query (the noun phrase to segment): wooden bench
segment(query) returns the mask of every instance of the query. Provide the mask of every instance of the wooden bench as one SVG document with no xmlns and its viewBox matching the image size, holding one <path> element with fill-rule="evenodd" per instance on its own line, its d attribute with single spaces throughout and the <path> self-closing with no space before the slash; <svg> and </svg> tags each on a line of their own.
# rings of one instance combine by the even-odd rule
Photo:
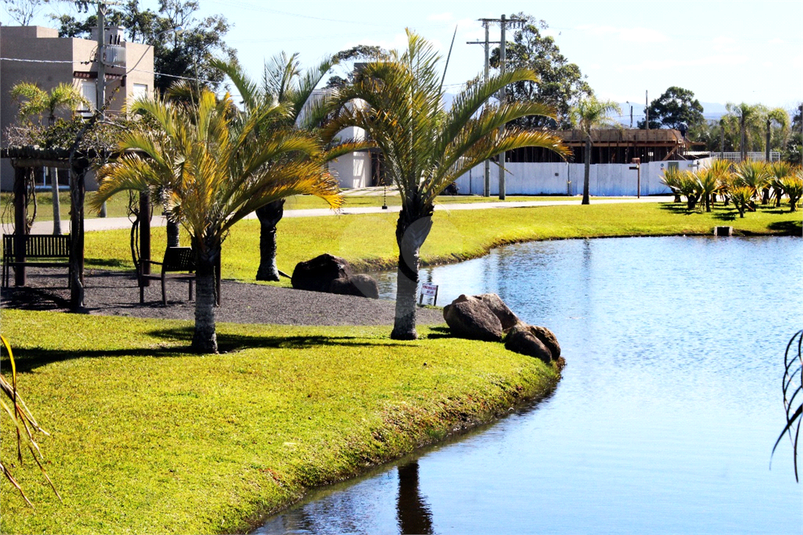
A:
<svg viewBox="0 0 803 535">
<path fill-rule="evenodd" d="M 65 267 L 69 269 L 68 286 L 72 279 L 72 268 L 70 264 L 71 235 L 51 235 L 29 234 L 23 236 L 24 244 L 24 251 L 17 251 L 18 236 L 11 234 L 3 234 L 3 256 L 2 283 L 4 287 L 9 286 L 10 268 L 27 267 Z M 18 256 L 25 259 L 18 261 Z"/>
<path fill-rule="evenodd" d="M 195 270 L 195 256 L 192 247 L 166 247 L 163 262 L 152 260 L 144 260 L 138 264 L 137 272 L 140 291 L 140 304 L 144 303 L 144 288 L 149 285 L 150 280 L 161 280 L 162 299 L 163 304 L 167 304 L 165 283 L 168 279 L 185 280 L 189 282 L 189 300 L 193 300 L 193 285 L 196 277 Z M 161 266 L 160 273 L 151 273 L 152 266 Z"/>
</svg>

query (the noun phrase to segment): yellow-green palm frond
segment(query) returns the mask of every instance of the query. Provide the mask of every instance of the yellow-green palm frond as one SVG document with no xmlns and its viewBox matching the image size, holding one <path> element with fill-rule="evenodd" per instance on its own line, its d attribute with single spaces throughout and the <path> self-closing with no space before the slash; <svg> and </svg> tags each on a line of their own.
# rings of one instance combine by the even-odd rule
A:
<svg viewBox="0 0 803 535">
<path fill-rule="evenodd" d="M 750 160 L 746 160 L 734 166 L 734 173 L 736 184 L 740 187 L 746 187 L 752 190 L 755 195 L 766 183 L 771 175 L 767 164 L 764 162 Z"/>
<path fill-rule="evenodd" d="M 185 227 L 194 238 L 220 243 L 232 224 L 267 203 L 295 193 L 307 193 L 320 196 L 336 208 L 340 202 L 336 181 L 323 171 L 319 143 L 313 136 L 288 128 L 271 128 L 257 133 L 260 120 L 276 110 L 266 108 L 242 120 L 231 114 L 231 97 L 217 99 L 211 92 L 205 91 L 199 95 L 195 106 L 159 100 L 138 102 L 134 105 L 135 111 L 148 115 L 158 127 L 155 132 L 144 127 L 122 136 L 120 144 L 122 157 L 100 170 L 100 189 L 92 202 L 98 205 L 113 194 L 126 189 L 149 190 L 160 194 L 171 216 Z"/>
</svg>

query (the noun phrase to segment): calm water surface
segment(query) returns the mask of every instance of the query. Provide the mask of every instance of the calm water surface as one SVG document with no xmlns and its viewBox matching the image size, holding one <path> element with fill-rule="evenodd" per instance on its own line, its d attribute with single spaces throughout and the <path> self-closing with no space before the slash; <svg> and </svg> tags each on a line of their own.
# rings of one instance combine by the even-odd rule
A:
<svg viewBox="0 0 803 535">
<path fill-rule="evenodd" d="M 784 421 L 780 388 L 785 347 L 792 334 L 803 326 L 803 241 L 795 238 L 669 238 L 582 240 L 522 244 L 501 248 L 478 260 L 422 271 L 422 278 L 440 285 L 439 304 L 447 303 L 462 293 L 497 292 L 524 321 L 552 328 L 561 343 L 567 366 L 557 390 L 549 399 L 515 413 L 487 429 L 381 469 L 364 479 L 321 491 L 305 503 L 269 521 L 258 533 L 436 533 L 440 534 L 521 533 L 614 533 L 799 534 L 803 529 L 803 486 L 794 482 L 789 441 L 781 443 L 770 471 L 770 452 Z M 382 279 L 382 293 L 392 298 L 394 281 L 389 275 Z"/>
</svg>

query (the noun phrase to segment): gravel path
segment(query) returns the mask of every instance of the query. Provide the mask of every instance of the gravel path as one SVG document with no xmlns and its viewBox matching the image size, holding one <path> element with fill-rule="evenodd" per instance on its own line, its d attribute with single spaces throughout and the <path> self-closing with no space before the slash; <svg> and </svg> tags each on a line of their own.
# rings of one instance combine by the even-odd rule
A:
<svg viewBox="0 0 803 535">
<path fill-rule="evenodd" d="M 223 280 L 221 292 L 221 305 L 216 310 L 216 321 L 221 322 L 296 325 L 393 325 L 395 302 L 298 290 L 267 285 L 242 283 Z M 130 272 L 113 272 L 88 269 L 85 273 L 85 312 L 89 314 L 192 320 L 194 316 L 194 301 L 188 301 L 187 283 L 179 281 L 168 281 L 167 289 L 168 306 L 162 306 L 160 283 L 156 280 L 145 291 L 145 304 L 139 304 L 139 291 L 135 276 Z M 70 293 L 66 285 L 66 274 L 59 270 L 37 270 L 28 268 L 28 286 L 21 288 L 2 288 L 2 308 L 14 308 L 68 311 Z M 440 324 L 444 321 L 441 310 L 422 308 L 418 312 L 418 324 Z"/>
</svg>

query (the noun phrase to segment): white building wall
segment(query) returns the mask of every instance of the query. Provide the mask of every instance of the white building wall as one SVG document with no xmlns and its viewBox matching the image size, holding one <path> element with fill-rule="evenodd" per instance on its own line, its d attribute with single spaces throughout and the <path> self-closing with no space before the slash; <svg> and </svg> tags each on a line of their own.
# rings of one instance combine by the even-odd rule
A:
<svg viewBox="0 0 803 535">
<path fill-rule="evenodd" d="M 584 164 L 554 163 L 507 163 L 506 168 L 506 195 L 583 195 Z M 631 164 L 596 164 L 590 166 L 589 179 L 589 188 L 591 196 L 637 196 L 639 178 L 636 169 L 630 169 Z M 641 164 L 640 195 L 670 194 L 670 190 L 661 183 L 664 169 L 670 164 L 677 164 L 680 170 L 693 170 L 710 165 L 710 159 L 669 162 L 664 161 Z M 483 195 L 484 165 L 478 165 L 455 181 L 461 194 Z M 493 162 L 490 166 L 490 195 L 498 196 L 499 166 Z"/>
</svg>

